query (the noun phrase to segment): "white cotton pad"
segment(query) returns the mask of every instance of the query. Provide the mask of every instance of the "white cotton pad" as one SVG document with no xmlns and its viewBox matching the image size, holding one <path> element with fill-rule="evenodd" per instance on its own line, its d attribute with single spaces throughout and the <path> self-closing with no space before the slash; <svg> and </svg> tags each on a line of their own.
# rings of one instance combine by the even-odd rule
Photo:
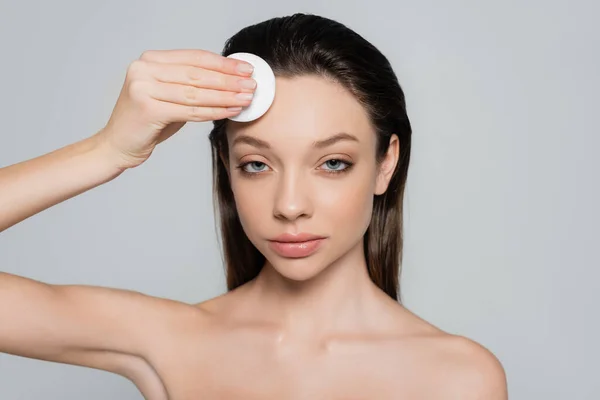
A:
<svg viewBox="0 0 600 400">
<path fill-rule="evenodd" d="M 247 122 L 255 120 L 264 115 L 273 103 L 275 95 L 275 76 L 271 68 L 267 62 L 258 56 L 250 53 L 240 52 L 226 56 L 229 58 L 233 58 L 245 61 L 253 65 L 254 69 L 251 78 L 257 82 L 257 86 L 254 92 L 254 96 L 251 102 L 248 106 L 243 108 L 239 114 L 228 118 L 228 119 L 239 122 Z"/>
</svg>

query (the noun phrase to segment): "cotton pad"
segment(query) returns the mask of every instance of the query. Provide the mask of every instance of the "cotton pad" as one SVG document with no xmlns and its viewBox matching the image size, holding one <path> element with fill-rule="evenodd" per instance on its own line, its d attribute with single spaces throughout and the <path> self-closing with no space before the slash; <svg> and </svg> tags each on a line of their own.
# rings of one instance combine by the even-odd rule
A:
<svg viewBox="0 0 600 400">
<path fill-rule="evenodd" d="M 231 58 L 235 58 L 249 63 L 255 68 L 251 77 L 257 82 L 257 86 L 254 92 L 254 96 L 251 102 L 247 107 L 243 107 L 241 112 L 234 116 L 227 118 L 238 122 L 247 122 L 255 120 L 264 115 L 273 103 L 275 95 L 275 76 L 271 68 L 267 62 L 258 56 L 254 54 L 242 52 L 237 52 L 226 57 Z"/>
</svg>

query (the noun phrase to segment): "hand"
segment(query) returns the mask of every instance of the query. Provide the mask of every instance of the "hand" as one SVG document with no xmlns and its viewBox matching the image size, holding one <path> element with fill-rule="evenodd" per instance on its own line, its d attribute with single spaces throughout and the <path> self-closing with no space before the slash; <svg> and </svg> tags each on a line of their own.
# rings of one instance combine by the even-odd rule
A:
<svg viewBox="0 0 600 400">
<path fill-rule="evenodd" d="M 105 149 L 108 149 L 122 169 L 133 168 L 143 163 L 152 153 L 156 145 L 170 137 L 182 128 L 187 121 L 205 121 L 222 119 L 239 114 L 241 107 L 250 105 L 251 99 L 240 99 L 235 96 L 239 93 L 253 93 L 257 83 L 251 78 L 252 70 L 244 71 L 237 68 L 241 66 L 253 67 L 247 62 L 222 56 L 205 50 L 153 50 L 144 52 L 141 57 L 130 64 L 122 90 L 107 125 L 95 135 Z M 235 111 L 228 110 L 229 107 L 239 107 Z M 251 86 L 242 86 L 243 80 Z"/>
</svg>

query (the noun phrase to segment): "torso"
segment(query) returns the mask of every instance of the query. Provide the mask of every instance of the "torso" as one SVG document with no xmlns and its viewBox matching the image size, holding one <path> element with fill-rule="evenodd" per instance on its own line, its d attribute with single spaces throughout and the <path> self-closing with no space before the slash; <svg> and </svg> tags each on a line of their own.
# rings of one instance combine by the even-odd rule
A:
<svg viewBox="0 0 600 400">
<path fill-rule="evenodd" d="M 463 346 L 462 339 L 445 333 L 421 320 L 398 304 L 399 327 L 402 323 L 405 328 L 384 334 L 362 335 L 358 337 L 334 337 L 318 341 L 289 340 L 282 344 L 277 329 L 247 319 L 239 322 L 228 317 L 228 310 L 239 301 L 239 292 L 227 294 L 197 305 L 182 305 L 182 307 L 196 307 L 199 318 L 192 318 L 169 330 L 171 337 L 156 339 L 157 346 L 147 352 L 147 360 L 156 372 L 156 376 L 144 379 L 159 379 L 170 400 L 207 399 L 285 399 L 292 400 L 345 399 L 427 399 L 438 398 L 448 377 L 448 359 Z M 162 393 L 143 393 L 148 400 L 167 400 Z"/>
</svg>

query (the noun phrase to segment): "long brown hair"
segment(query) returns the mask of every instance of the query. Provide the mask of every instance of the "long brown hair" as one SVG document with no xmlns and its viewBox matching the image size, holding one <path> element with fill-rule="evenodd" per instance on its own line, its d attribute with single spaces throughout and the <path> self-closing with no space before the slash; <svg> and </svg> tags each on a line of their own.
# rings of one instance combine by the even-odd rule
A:
<svg viewBox="0 0 600 400">
<path fill-rule="evenodd" d="M 260 56 L 270 65 L 276 76 L 287 77 L 312 74 L 332 79 L 350 90 L 365 108 L 377 135 L 376 159 L 378 166 L 385 157 L 391 135 L 395 134 L 399 137 L 400 156 L 387 190 L 383 194 L 374 196 L 372 219 L 364 237 L 364 252 L 370 277 L 374 283 L 392 298 L 400 302 L 400 290 L 399 279 L 401 269 L 403 242 L 403 201 L 410 156 L 412 130 L 406 111 L 404 94 L 387 58 L 369 42 L 345 25 L 330 19 L 310 14 L 299 13 L 291 16 L 274 18 L 242 29 L 227 41 L 222 52 L 223 57 L 238 52 L 248 52 Z M 232 290 L 256 277 L 265 263 L 265 258 L 250 241 L 244 231 L 240 222 L 227 170 L 221 156 L 228 162 L 228 145 L 225 131 L 227 120 L 216 120 L 209 136 L 212 152 L 215 214 L 221 231 L 228 290 Z"/>
</svg>

